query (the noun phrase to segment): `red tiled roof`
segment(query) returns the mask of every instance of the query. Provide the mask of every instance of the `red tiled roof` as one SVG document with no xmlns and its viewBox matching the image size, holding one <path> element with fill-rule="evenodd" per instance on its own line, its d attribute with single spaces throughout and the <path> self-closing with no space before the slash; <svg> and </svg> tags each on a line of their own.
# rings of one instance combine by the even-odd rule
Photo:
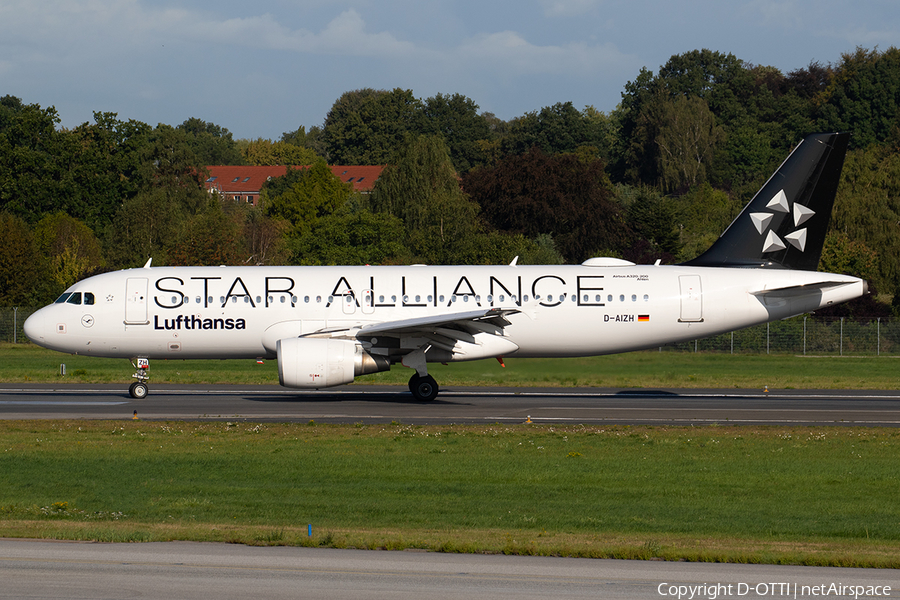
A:
<svg viewBox="0 0 900 600">
<path fill-rule="evenodd" d="M 270 178 L 286 175 L 287 169 L 309 168 L 307 166 L 208 166 L 209 176 L 206 182 L 206 189 L 216 189 L 225 194 L 259 194 L 263 184 Z M 352 183 L 355 191 L 360 192 L 370 192 L 384 167 L 380 166 L 344 166 L 336 165 L 330 167 L 335 176 L 343 182 Z"/>
</svg>

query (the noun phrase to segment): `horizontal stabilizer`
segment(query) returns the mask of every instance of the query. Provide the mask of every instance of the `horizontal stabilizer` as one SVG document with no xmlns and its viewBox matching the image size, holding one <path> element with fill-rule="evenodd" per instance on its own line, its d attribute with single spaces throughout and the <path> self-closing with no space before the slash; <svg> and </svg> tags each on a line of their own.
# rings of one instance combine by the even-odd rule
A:
<svg viewBox="0 0 900 600">
<path fill-rule="evenodd" d="M 784 287 L 773 289 L 750 292 L 754 296 L 772 299 L 777 298 L 794 298 L 808 295 L 813 293 L 826 291 L 849 285 L 855 285 L 856 282 L 838 281 L 825 281 L 809 284 Z"/>
</svg>

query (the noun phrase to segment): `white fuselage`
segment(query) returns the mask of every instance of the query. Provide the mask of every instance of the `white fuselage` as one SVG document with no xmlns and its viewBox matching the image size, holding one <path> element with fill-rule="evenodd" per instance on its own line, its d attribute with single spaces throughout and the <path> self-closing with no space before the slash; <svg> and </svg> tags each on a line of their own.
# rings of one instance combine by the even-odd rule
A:
<svg viewBox="0 0 900 600">
<path fill-rule="evenodd" d="M 176 359 L 274 358 L 277 340 L 331 330 L 354 331 L 367 325 L 493 308 L 515 310 L 499 339 L 482 345 L 482 351 L 455 353 L 448 360 L 469 360 L 493 356 L 552 357 L 597 355 L 630 351 L 709 336 L 799 314 L 858 297 L 865 292 L 865 282 L 854 277 L 815 272 L 774 269 L 667 266 L 574 266 L 219 267 L 172 267 L 133 269 L 93 276 L 70 287 L 68 300 L 44 307 L 27 320 L 26 333 L 37 344 L 64 352 L 106 357 L 138 357 Z M 801 290 L 795 294 L 765 295 L 764 291 L 787 288 Z"/>
</svg>

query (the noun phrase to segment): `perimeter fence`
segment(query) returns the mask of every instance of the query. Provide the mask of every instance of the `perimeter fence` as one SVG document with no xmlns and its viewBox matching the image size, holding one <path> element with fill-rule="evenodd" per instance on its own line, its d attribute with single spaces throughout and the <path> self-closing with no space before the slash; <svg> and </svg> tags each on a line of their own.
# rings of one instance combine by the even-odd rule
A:
<svg viewBox="0 0 900 600">
<path fill-rule="evenodd" d="M 743 329 L 707 338 L 663 346 L 659 351 L 670 352 L 691 352 L 749 354 L 853 355 L 900 356 L 900 319 L 879 319 L 860 321 L 843 318 L 818 318 L 807 315 Z M 28 341 L 23 329 L 24 320 L 40 307 L 0 307 L 0 342 L 11 343 L 24 343 Z"/>
</svg>

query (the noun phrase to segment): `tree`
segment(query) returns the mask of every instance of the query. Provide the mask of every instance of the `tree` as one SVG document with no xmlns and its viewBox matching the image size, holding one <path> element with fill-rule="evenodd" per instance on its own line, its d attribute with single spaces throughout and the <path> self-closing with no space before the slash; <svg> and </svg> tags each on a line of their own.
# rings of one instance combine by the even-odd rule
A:
<svg viewBox="0 0 900 600">
<path fill-rule="evenodd" d="M 846 157 L 832 215 L 831 231 L 846 235 L 849 242 L 861 242 L 878 253 L 875 271 L 869 278 L 874 287 L 883 293 L 900 294 L 900 154 L 878 145 L 874 145 L 864 150 L 851 150 Z"/>
<path fill-rule="evenodd" d="M 283 219 L 291 225 L 291 236 L 298 237 L 310 230 L 318 219 L 328 216 L 344 206 L 354 192 L 351 185 L 340 181 L 332 172 L 325 162 L 320 160 L 308 168 L 289 169 L 285 176 L 268 181 L 262 190 L 261 202 L 265 207 L 268 215 Z"/>
<path fill-rule="evenodd" d="M 403 223 L 398 217 L 385 213 L 372 213 L 366 210 L 352 211 L 346 205 L 334 213 L 317 220 L 308 231 L 299 237 L 294 244 L 294 264 L 309 265 L 355 265 L 390 264 L 406 257 L 408 252 L 402 242 L 404 235 Z"/>
<path fill-rule="evenodd" d="M 274 143 L 270 140 L 260 138 L 254 141 L 249 141 L 243 151 L 243 157 L 247 165 L 265 165 L 272 166 L 283 165 L 288 166 L 309 165 L 321 161 L 313 150 L 300 146 L 281 141 Z"/>
<path fill-rule="evenodd" d="M 824 130 L 835 131 L 852 131 L 851 148 L 865 148 L 872 144 L 885 142 L 900 120 L 900 49 L 893 47 L 882 53 L 876 49 L 869 51 L 858 47 L 855 52 L 843 54 L 841 63 L 836 67 L 834 76 L 827 91 L 823 93 L 825 102 L 821 107 L 818 125 Z"/>
<path fill-rule="evenodd" d="M 389 92 L 368 88 L 344 93 L 334 104 L 326 117 L 322 136 L 327 152 L 328 161 L 334 164 L 357 165 L 377 165 L 386 163 L 408 134 L 420 134 L 424 129 L 424 119 L 421 102 L 413 96 L 412 91 L 397 88 Z"/>
<path fill-rule="evenodd" d="M 171 265 L 188 265 L 209 266 L 246 264 L 248 254 L 243 236 L 244 206 L 231 202 L 223 203 L 217 195 L 211 195 L 204 210 L 188 218 L 181 228 L 178 240 L 169 253 L 167 263 Z"/>
<path fill-rule="evenodd" d="M 156 265 L 165 265 L 169 252 L 180 235 L 180 227 L 191 214 L 184 207 L 173 195 L 172 190 L 160 187 L 147 189 L 124 201 L 107 231 L 105 245 L 109 262 L 115 268 L 139 267 L 152 257 Z"/>
<path fill-rule="evenodd" d="M 658 259 L 671 264 L 679 254 L 681 249 L 680 236 L 680 229 L 678 225 L 678 205 L 675 199 L 665 196 L 656 189 L 648 186 L 632 187 L 620 184 L 616 186 L 616 199 L 625 211 L 627 226 L 637 240 L 644 240 L 648 243 L 639 256 L 632 256 L 628 259 L 641 264 L 651 263 Z"/>
<path fill-rule="evenodd" d="M 197 118 L 190 118 L 176 128 L 186 134 L 186 142 L 197 158 L 198 164 L 202 166 L 219 165 L 243 165 L 243 160 L 231 133 L 228 129 L 215 124 L 206 122 Z"/>
<path fill-rule="evenodd" d="M 490 140 L 493 136 L 487 120 L 484 116 L 478 114 L 478 105 L 470 99 L 460 94 L 446 95 L 438 94 L 425 101 L 423 110 L 426 121 L 424 134 L 441 135 L 448 147 L 452 163 L 458 173 L 468 172 L 473 166 L 486 164 L 486 159 L 478 143 L 482 140 Z"/>
<path fill-rule="evenodd" d="M 565 102 L 546 107 L 537 112 L 530 112 L 510 124 L 508 133 L 502 139 L 503 154 L 522 154 L 536 146 L 546 154 L 569 153 L 575 152 L 580 146 L 593 146 L 597 152 L 602 148 L 604 155 L 608 149 L 609 140 L 607 123 L 599 117 L 599 111 L 590 107 L 583 113 L 574 108 L 572 102 Z"/>
<path fill-rule="evenodd" d="M 689 97 L 679 96 L 673 101 L 661 104 L 662 110 L 660 128 L 655 141 L 659 149 L 659 170 L 662 189 L 673 190 L 683 186 L 692 186 L 706 180 L 706 172 L 712 163 L 714 153 L 725 137 L 723 128 L 718 125 L 705 100 L 699 97 Z"/>
<path fill-rule="evenodd" d="M 42 299 L 35 297 L 35 291 L 40 288 L 41 279 L 40 274 L 39 253 L 34 249 L 32 232 L 24 220 L 8 212 L 0 212 L 0 230 L 3 234 L 0 238 L 0 306 L 16 306 L 37 303 Z"/>
<path fill-rule="evenodd" d="M 58 286 L 60 292 L 81 279 L 88 273 L 102 267 L 104 263 L 99 243 L 93 232 L 83 223 L 63 213 L 54 213 L 44 217 L 37 225 L 34 232 L 35 248 L 39 255 L 47 258 L 47 266 L 50 277 Z"/>
<path fill-rule="evenodd" d="M 321 127 L 313 126 L 307 131 L 305 126 L 300 126 L 296 131 L 283 133 L 280 141 L 303 148 L 313 150 L 317 156 L 324 159 L 327 155 L 325 145 L 323 139 L 323 131 Z"/>
<path fill-rule="evenodd" d="M 508 156 L 500 160 L 495 167 L 476 169 L 463 176 L 463 187 L 481 207 L 485 218 L 492 226 L 504 232 L 523 235 L 533 240 L 542 234 L 551 235 L 559 251 L 567 261 L 580 262 L 602 249 L 620 249 L 624 242 L 624 219 L 619 206 L 612 202 L 612 189 L 604 170 L 604 163 L 597 158 L 587 163 L 574 154 L 547 155 L 538 149 L 534 148 L 526 154 Z"/>
<path fill-rule="evenodd" d="M 417 261 L 433 264 L 463 264 L 474 260 L 477 236 L 480 232 L 478 206 L 461 191 L 446 145 L 439 136 L 409 136 L 383 171 L 374 188 L 370 202 L 373 213 L 389 213 L 399 218 L 405 226 L 405 244 Z"/>
</svg>

